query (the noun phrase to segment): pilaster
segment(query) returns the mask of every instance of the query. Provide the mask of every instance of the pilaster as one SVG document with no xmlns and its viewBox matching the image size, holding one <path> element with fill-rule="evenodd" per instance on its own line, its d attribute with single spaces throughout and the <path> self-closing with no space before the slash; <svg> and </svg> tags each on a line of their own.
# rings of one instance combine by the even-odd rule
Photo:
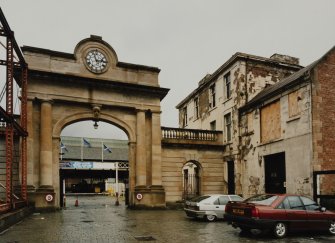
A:
<svg viewBox="0 0 335 243">
<path fill-rule="evenodd" d="M 143 110 L 137 110 L 136 135 L 136 140 L 137 138 L 136 145 L 136 186 L 145 186 L 146 184 L 146 162 L 145 131 L 145 111 Z"/>
<path fill-rule="evenodd" d="M 53 190 L 52 169 L 52 163 L 53 159 L 52 154 L 52 100 L 41 100 L 41 105 L 40 138 L 40 185 L 39 190 Z"/>
</svg>

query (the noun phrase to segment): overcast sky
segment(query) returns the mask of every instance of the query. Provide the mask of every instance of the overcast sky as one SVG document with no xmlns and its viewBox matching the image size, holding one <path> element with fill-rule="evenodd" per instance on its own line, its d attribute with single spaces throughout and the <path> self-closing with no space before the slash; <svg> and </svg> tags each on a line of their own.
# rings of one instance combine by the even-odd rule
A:
<svg viewBox="0 0 335 243">
<path fill-rule="evenodd" d="M 0 5 L 11 27 L 20 46 L 25 45 L 72 53 L 77 43 L 92 34 L 102 36 L 116 51 L 119 61 L 158 67 L 161 71 L 159 77 L 161 87 L 169 88 L 170 92 L 162 102 L 162 126 L 178 127 L 178 111 L 174 108 L 178 103 L 197 87 L 198 82 L 208 73 L 213 72 L 237 51 L 267 57 L 275 53 L 290 55 L 300 58 L 300 64 L 305 66 L 317 59 L 330 49 L 335 43 L 335 0 L 329 0 L 226 0 L 89 0 L 0 0 Z M 77 134 L 77 128 L 74 126 L 64 131 L 65 135 L 92 136 L 113 136 L 111 135 L 100 135 L 92 129 L 88 129 L 92 134 Z M 87 127 L 92 128 L 91 121 Z"/>
</svg>

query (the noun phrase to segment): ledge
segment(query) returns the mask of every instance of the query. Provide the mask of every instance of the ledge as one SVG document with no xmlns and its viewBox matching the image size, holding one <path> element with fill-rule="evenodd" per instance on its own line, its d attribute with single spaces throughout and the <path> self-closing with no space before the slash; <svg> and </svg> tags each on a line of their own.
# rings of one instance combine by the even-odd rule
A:
<svg viewBox="0 0 335 243">
<path fill-rule="evenodd" d="M 262 146 L 267 145 L 273 143 L 279 142 L 285 139 L 281 138 L 279 139 L 277 139 L 269 141 L 264 143 L 261 143 L 257 146 Z"/>
<path fill-rule="evenodd" d="M 292 121 L 294 121 L 300 119 L 301 116 L 299 115 L 292 117 L 287 120 L 286 122 L 288 123 Z"/>
</svg>

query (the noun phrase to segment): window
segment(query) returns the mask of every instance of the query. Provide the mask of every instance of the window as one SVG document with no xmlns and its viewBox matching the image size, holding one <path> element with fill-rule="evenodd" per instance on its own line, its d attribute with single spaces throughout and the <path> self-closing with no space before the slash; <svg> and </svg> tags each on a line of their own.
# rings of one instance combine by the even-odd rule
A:
<svg viewBox="0 0 335 243">
<path fill-rule="evenodd" d="M 305 209 L 304 206 L 298 196 L 289 196 L 288 198 L 287 196 L 290 205 L 290 209 L 297 210 L 303 210 Z"/>
<path fill-rule="evenodd" d="M 247 114 L 247 130 L 248 132 L 252 132 L 254 130 L 253 125 L 254 115 L 253 117 L 253 112 L 251 112 Z"/>
<path fill-rule="evenodd" d="M 183 128 L 184 127 L 188 126 L 187 125 L 187 106 L 183 108 L 182 119 Z"/>
<path fill-rule="evenodd" d="M 231 132 L 231 113 L 227 114 L 224 116 L 225 126 L 226 141 L 228 142 L 231 141 L 232 137 Z"/>
<path fill-rule="evenodd" d="M 300 111 L 299 102 L 301 99 L 298 93 L 298 91 L 294 91 L 288 95 L 289 111 L 289 116 L 290 118 L 293 117 L 300 115 Z"/>
<path fill-rule="evenodd" d="M 260 195 L 256 195 L 251 197 L 244 201 L 247 203 L 253 203 L 263 205 L 268 205 L 268 206 L 272 204 L 278 197 L 279 196 L 268 194 L 262 194 Z"/>
<path fill-rule="evenodd" d="M 229 196 L 231 201 L 243 201 L 244 199 L 238 196 L 234 195 L 231 195 Z"/>
<path fill-rule="evenodd" d="M 311 211 L 319 210 L 320 206 L 319 208 L 318 204 L 309 198 L 305 197 L 300 197 L 306 209 L 306 210 Z"/>
<path fill-rule="evenodd" d="M 264 143 L 272 141 L 281 138 L 281 126 L 280 101 L 275 101 L 277 102 L 272 103 L 261 108 L 261 142 Z"/>
<path fill-rule="evenodd" d="M 280 209 L 290 209 L 290 206 L 287 198 L 285 198 L 281 204 L 276 208 Z"/>
<path fill-rule="evenodd" d="M 197 96 L 194 100 L 194 119 L 198 119 L 199 117 L 199 99 Z"/>
<path fill-rule="evenodd" d="M 216 121 L 215 120 L 211 122 L 210 123 L 210 130 L 215 131 L 216 129 Z"/>
<path fill-rule="evenodd" d="M 226 205 L 228 203 L 229 199 L 229 197 L 227 196 L 220 196 L 219 199 L 219 204 L 222 205 Z"/>
<path fill-rule="evenodd" d="M 225 92 L 226 97 L 228 100 L 231 96 L 231 79 L 230 72 L 228 73 L 224 76 Z"/>
<path fill-rule="evenodd" d="M 214 84 L 210 86 L 209 91 L 209 106 L 210 108 L 214 108 L 216 105 L 215 90 L 215 84 Z"/>
</svg>

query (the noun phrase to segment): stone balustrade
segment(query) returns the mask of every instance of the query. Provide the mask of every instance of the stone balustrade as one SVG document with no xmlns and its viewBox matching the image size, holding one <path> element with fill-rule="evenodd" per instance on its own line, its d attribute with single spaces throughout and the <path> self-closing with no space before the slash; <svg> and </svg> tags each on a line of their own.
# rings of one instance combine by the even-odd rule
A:
<svg viewBox="0 0 335 243">
<path fill-rule="evenodd" d="M 207 144 L 220 145 L 224 144 L 223 143 L 222 131 L 201 130 L 195 129 L 188 129 L 176 128 L 162 127 L 162 138 L 163 142 L 170 143 L 178 142 L 179 143 L 189 143 L 196 144 L 199 142 Z"/>
</svg>

